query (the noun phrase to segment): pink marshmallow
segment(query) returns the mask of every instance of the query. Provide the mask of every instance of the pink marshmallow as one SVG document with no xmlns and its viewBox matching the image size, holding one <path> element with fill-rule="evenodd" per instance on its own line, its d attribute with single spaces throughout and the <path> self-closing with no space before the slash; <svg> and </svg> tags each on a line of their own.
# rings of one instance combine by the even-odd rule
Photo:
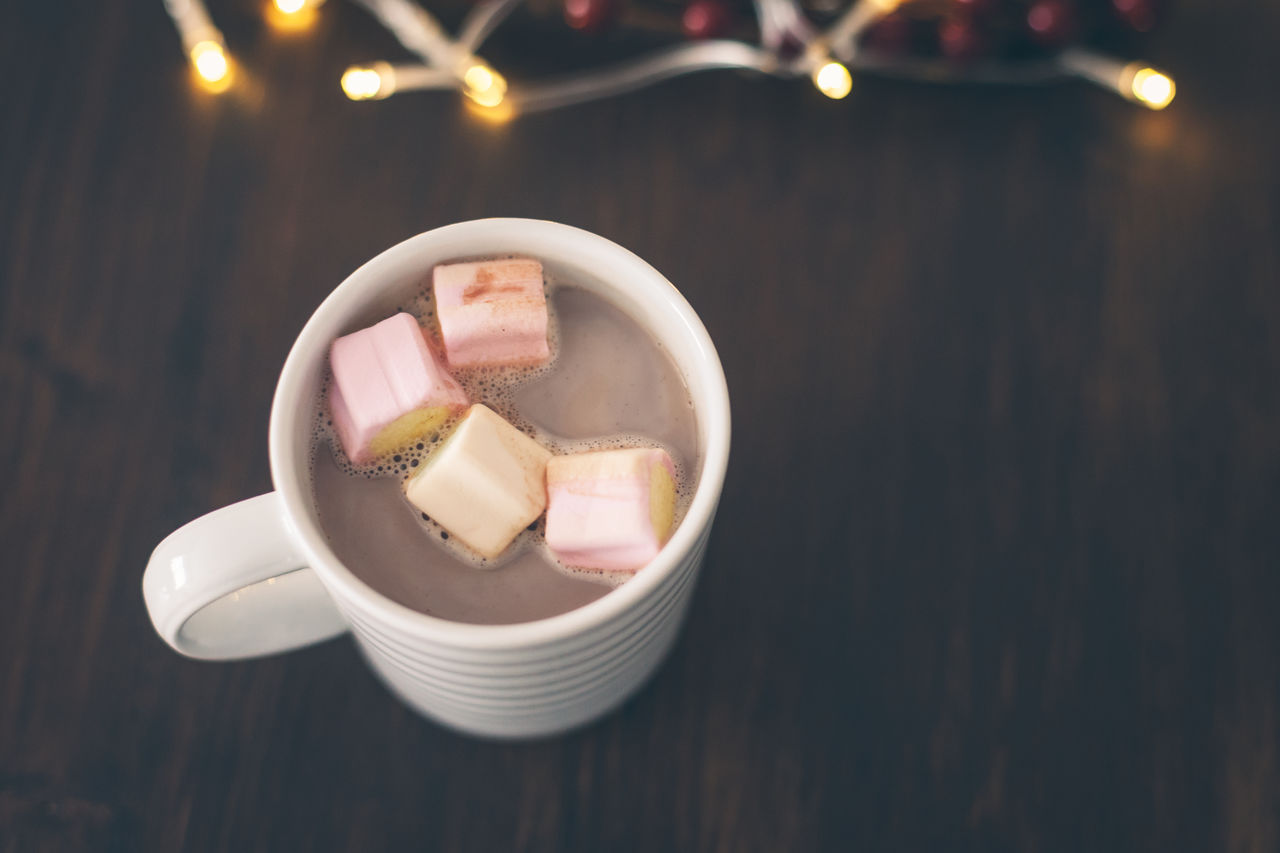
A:
<svg viewBox="0 0 1280 853">
<path fill-rule="evenodd" d="M 549 359 L 550 352 L 547 340 L 548 319 L 541 263 L 528 259 L 505 260 L 439 265 L 433 269 L 433 284 L 438 318 L 446 356 L 450 366 L 455 368 L 539 364 Z"/>
<path fill-rule="evenodd" d="M 612 571 L 636 571 L 656 557 L 674 525 L 675 484 L 674 467 L 668 454 L 662 449 L 638 448 L 593 452 L 552 457 L 547 466 L 548 504 L 545 535 L 547 544 L 560 561 L 571 566 Z"/>
<path fill-rule="evenodd" d="M 333 376 L 330 400 L 333 422 L 346 455 L 356 464 L 365 464 L 414 440 L 468 405 L 466 393 L 439 362 L 416 319 L 409 313 L 400 313 L 373 326 L 336 339 L 330 348 L 330 364 Z"/>
</svg>

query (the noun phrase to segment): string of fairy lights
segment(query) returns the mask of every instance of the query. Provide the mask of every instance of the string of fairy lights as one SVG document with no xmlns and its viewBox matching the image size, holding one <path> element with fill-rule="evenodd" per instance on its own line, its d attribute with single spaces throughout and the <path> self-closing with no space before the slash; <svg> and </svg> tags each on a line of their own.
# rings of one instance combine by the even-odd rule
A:
<svg viewBox="0 0 1280 853">
<path fill-rule="evenodd" d="M 377 61 L 348 68 L 339 81 L 344 94 L 353 101 L 378 100 L 400 93 L 431 90 L 457 91 L 472 110 L 496 120 L 621 94 L 674 77 L 713 69 L 743 69 L 780 77 L 808 78 L 821 93 L 834 100 L 846 97 L 853 88 L 853 70 L 883 70 L 883 62 L 859 44 L 864 32 L 901 6 L 905 0 L 856 0 L 824 29 L 818 29 L 795 0 L 752 0 L 759 29 L 759 44 L 729 39 L 708 39 L 672 46 L 608 67 L 530 84 L 513 85 L 478 53 L 485 40 L 523 0 L 478 0 L 453 35 L 432 14 L 412 0 L 352 0 L 379 21 L 416 60 L 412 62 Z M 1176 87 L 1170 76 L 1141 62 L 1126 62 L 1078 46 L 1019 69 L 999 65 L 985 77 L 993 82 L 1030 83 L 1059 78 L 1084 80 L 1156 111 L 1172 102 Z M 196 79 L 207 91 L 220 93 L 233 87 L 236 71 L 223 36 L 201 0 L 164 0 Z M 324 0 L 272 0 L 267 13 L 283 28 L 304 29 L 313 22 Z M 925 65 L 921 77 L 938 76 Z"/>
</svg>

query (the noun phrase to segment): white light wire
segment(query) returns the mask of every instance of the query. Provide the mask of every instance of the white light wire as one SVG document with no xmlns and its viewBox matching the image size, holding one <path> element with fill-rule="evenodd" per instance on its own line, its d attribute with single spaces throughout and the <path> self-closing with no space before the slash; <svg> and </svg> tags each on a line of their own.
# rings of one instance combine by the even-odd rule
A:
<svg viewBox="0 0 1280 853">
<path fill-rule="evenodd" d="M 856 54 L 858 38 L 867 28 L 886 15 L 899 5 L 899 0 L 858 0 L 837 19 L 820 37 L 820 41 L 826 45 L 835 56 L 845 62 L 851 62 Z"/>
<path fill-rule="evenodd" d="M 761 44 L 765 49 L 776 52 L 785 47 L 789 39 L 799 46 L 807 45 L 814 37 L 815 31 L 809 20 L 794 0 L 753 0 L 761 36 Z"/>
<path fill-rule="evenodd" d="M 202 0 L 163 0 L 166 10 L 174 22 L 183 43 L 184 53 L 189 55 L 193 47 L 200 42 L 211 41 L 219 44 L 223 44 L 223 36 L 213 23 Z"/>
<path fill-rule="evenodd" d="M 452 89 L 457 88 L 458 82 L 456 75 L 430 66 L 418 65 L 387 65 L 378 70 L 389 72 L 391 79 L 389 83 L 392 92 Z"/>
<path fill-rule="evenodd" d="M 666 49 L 636 60 L 594 72 L 588 77 L 575 76 L 526 87 L 514 88 L 509 92 L 517 112 L 526 113 L 546 110 L 629 92 L 677 76 L 700 71 L 729 68 L 754 70 L 768 73 L 775 69 L 776 59 L 770 52 L 737 41 L 713 40 Z"/>
<path fill-rule="evenodd" d="M 403 46 L 423 59 L 426 64 L 448 69 L 457 68 L 467 57 L 467 52 L 449 37 L 434 16 L 418 5 L 408 0 L 354 0 L 377 18 L 396 38 Z"/>
<path fill-rule="evenodd" d="M 483 42 L 508 16 L 523 0 L 485 0 L 475 6 L 463 21 L 457 41 L 464 50 L 475 52 Z"/>
</svg>

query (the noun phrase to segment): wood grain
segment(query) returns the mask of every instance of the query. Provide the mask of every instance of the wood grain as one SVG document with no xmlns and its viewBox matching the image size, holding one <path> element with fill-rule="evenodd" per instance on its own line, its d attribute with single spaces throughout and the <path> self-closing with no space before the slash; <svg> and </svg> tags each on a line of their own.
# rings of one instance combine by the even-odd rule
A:
<svg viewBox="0 0 1280 853">
<path fill-rule="evenodd" d="M 5 81 L 0 165 L 0 850 L 758 850 L 875 849 L 1272 851 L 1280 847 L 1280 524 L 1280 123 L 1274 5 L 1184 3 L 1149 55 L 1179 75 L 1179 98 L 1166 113 L 1146 113 L 1080 85 L 1030 91 L 927 87 L 867 79 L 846 103 L 827 103 L 805 85 L 716 74 L 493 129 L 431 95 L 348 104 L 334 83 L 347 63 L 397 55 L 389 37 L 349 4 L 329 3 L 307 37 L 272 34 L 248 0 L 217 8 L 244 74 L 235 91 L 217 100 L 192 89 L 162 4 L 97 4 L 67 16 L 42 4 L 12 4 L 0 13 L 0 67 Z M 139 595 L 141 568 L 163 534 L 208 509 L 269 489 L 264 432 L 276 371 L 311 308 L 352 269 L 393 242 L 441 223 L 489 215 L 538 216 L 590 228 L 646 257 L 685 291 L 719 345 L 733 396 L 736 442 L 723 504 L 687 629 L 670 662 L 624 710 L 579 733 L 533 744 L 499 745 L 462 738 L 422 721 L 384 693 L 345 639 L 281 658 L 217 666 L 179 659 L 154 636 Z"/>
</svg>

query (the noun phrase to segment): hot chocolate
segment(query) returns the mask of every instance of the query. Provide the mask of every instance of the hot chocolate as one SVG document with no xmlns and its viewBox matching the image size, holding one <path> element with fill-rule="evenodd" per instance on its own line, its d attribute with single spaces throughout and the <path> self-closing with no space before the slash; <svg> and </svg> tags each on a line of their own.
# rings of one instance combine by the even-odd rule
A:
<svg viewBox="0 0 1280 853">
<path fill-rule="evenodd" d="M 328 407 L 322 405 L 313 444 L 312 489 L 318 515 L 332 550 L 350 570 L 376 591 L 412 609 L 453 621 L 494 624 L 524 622 L 569 611 L 605 595 L 630 574 L 579 570 L 562 565 L 546 548 L 542 519 L 534 523 L 498 558 L 484 561 L 407 502 L 402 483 L 425 463 L 443 431 L 357 468 L 335 442 Z M 694 410 L 682 377 L 669 356 L 637 321 L 601 296 L 567 282 L 550 281 L 547 285 L 552 361 L 540 367 L 458 369 L 453 372 L 473 402 L 482 402 L 557 454 L 595 448 L 662 446 L 676 464 L 678 523 L 700 467 Z M 431 337 L 440 340 L 431 289 L 425 287 L 403 308 L 416 316 Z"/>
</svg>

